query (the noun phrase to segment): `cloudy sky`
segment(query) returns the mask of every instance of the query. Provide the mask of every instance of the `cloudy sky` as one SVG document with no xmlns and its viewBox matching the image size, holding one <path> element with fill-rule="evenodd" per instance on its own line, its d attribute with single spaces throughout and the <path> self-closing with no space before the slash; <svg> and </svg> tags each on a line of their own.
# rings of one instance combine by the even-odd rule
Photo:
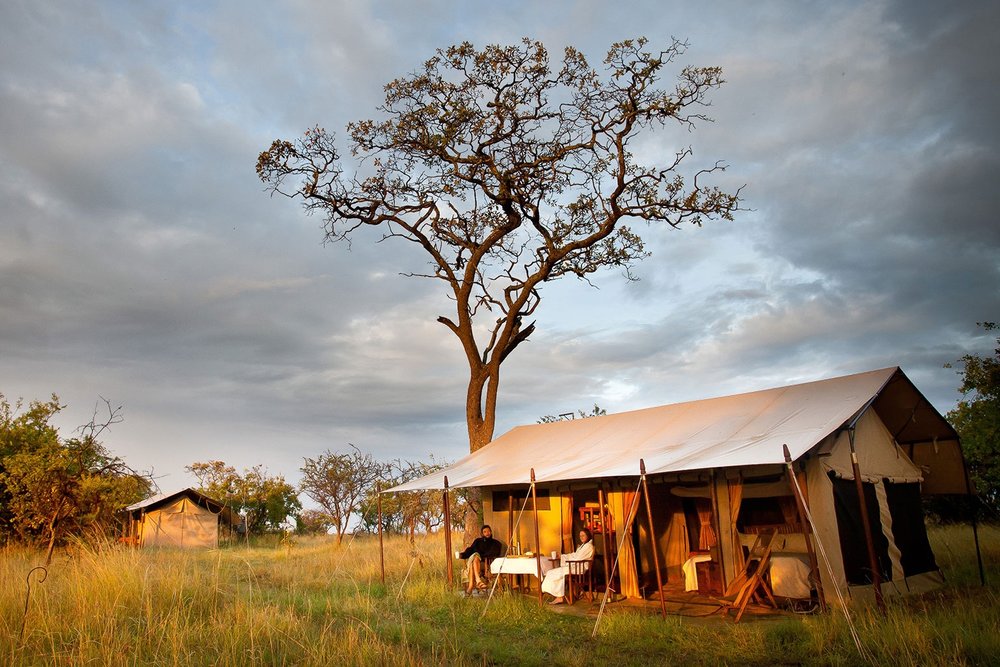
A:
<svg viewBox="0 0 1000 667">
<path fill-rule="evenodd" d="M 109 433 L 105 444 L 137 468 L 154 469 L 164 491 L 190 484 L 184 465 L 214 457 L 241 468 L 260 464 L 295 481 L 302 458 L 353 444 L 382 458 L 453 460 L 467 451 L 464 424 L 465 365 L 456 341 L 435 319 L 450 308 L 439 284 L 398 275 L 424 266 L 411 249 L 390 243 L 323 246 L 320 218 L 308 218 L 294 202 L 268 196 L 254 171 L 257 154 L 277 138 L 293 139 L 316 123 L 341 133 L 349 120 L 376 117 L 384 83 L 417 68 L 436 48 L 467 40 L 479 45 L 540 38 L 555 57 L 572 44 L 598 66 L 611 42 L 640 35 L 665 46 L 673 35 L 691 43 L 680 64 L 722 66 L 728 83 L 712 97 L 714 121 L 683 138 L 693 149 L 692 168 L 727 161 L 726 185 L 745 185 L 745 211 L 732 223 L 645 233 L 652 256 L 639 265 L 635 284 L 610 271 L 590 286 L 567 281 L 547 285 L 535 335 L 506 362 L 496 434 L 539 417 L 599 405 L 612 412 L 900 365 L 942 412 L 954 407 L 958 375 L 942 366 L 966 353 L 993 350 L 975 322 L 1000 319 L 1000 48 L 1000 4 L 993 2 L 614 2 L 551 0 L 545 3 L 372 1 L 62 2 L 16 0 L 0 4 L 0 391 L 10 399 L 61 396 L 64 435 L 88 420 L 100 396 L 124 407 L 125 420 Z M 645 150 L 673 149 L 652 135 Z"/>
</svg>

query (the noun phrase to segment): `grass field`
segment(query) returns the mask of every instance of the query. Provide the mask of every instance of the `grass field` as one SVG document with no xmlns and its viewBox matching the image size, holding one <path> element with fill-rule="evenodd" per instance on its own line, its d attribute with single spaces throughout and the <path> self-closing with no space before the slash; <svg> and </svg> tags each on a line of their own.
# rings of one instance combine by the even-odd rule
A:
<svg viewBox="0 0 1000 667">
<path fill-rule="evenodd" d="M 466 599 L 445 587 L 441 567 L 442 538 L 429 537 L 412 546 L 401 539 L 387 540 L 387 584 L 380 584 L 377 540 L 361 537 L 338 548 L 327 539 L 302 539 L 289 546 L 232 547 L 208 552 L 139 551 L 116 547 L 77 546 L 56 557 L 43 583 L 32 574 L 32 591 L 25 615 L 26 575 L 40 560 L 40 553 L 16 548 L 4 549 L 0 574 L 0 663 L 74 665 L 244 665 L 467 665 L 853 664 L 927 665 L 1000 663 L 1000 529 L 984 528 L 981 534 L 990 586 L 980 587 L 969 527 L 938 527 L 931 530 L 932 545 L 949 583 L 945 589 L 921 598 L 892 602 L 886 618 L 860 610 L 853 617 L 865 654 L 859 653 L 842 615 L 829 614 L 743 622 L 668 617 L 616 610 L 602 618 L 597 638 L 591 639 L 594 619 L 555 613 L 528 597 L 500 596 L 484 611 L 484 598 Z"/>
</svg>

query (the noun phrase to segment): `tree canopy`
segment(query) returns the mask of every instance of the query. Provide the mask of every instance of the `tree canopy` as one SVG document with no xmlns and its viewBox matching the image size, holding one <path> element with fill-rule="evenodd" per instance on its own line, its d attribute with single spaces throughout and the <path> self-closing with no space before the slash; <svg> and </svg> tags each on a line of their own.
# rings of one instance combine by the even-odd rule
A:
<svg viewBox="0 0 1000 667">
<path fill-rule="evenodd" d="M 971 475 L 981 498 L 996 512 L 1000 512 L 1000 338 L 998 336 L 993 356 L 966 355 L 962 357 L 962 383 L 959 389 L 964 397 L 947 416 L 960 436 Z M 979 323 L 986 332 L 1000 329 L 995 322 Z"/>
<path fill-rule="evenodd" d="M 526 39 L 514 46 L 491 45 L 479 50 L 468 42 L 439 50 L 419 70 L 386 84 L 382 119 L 355 121 L 346 126 L 353 166 L 346 166 L 334 135 L 317 125 L 295 141 L 277 140 L 258 157 L 257 174 L 274 192 L 301 199 L 307 212 L 323 214 L 328 240 L 346 240 L 363 225 L 380 228 L 384 238 L 402 239 L 422 247 L 430 263 L 427 272 L 407 272 L 443 282 L 456 310 L 437 319 L 458 337 L 470 368 L 465 412 L 472 452 L 492 439 L 501 362 L 533 333 L 542 283 L 569 275 L 584 279 L 607 267 L 618 267 L 630 277 L 630 267 L 647 254 L 640 234 L 626 224 L 630 221 L 677 227 L 714 218 L 731 219 L 739 207 L 739 191 L 729 194 L 708 183 L 709 177 L 725 168 L 719 161 L 684 178 L 679 167 L 693 153 L 689 145 L 658 153 L 655 163 L 645 164 L 633 150 L 641 134 L 671 123 L 687 130 L 706 118 L 707 94 L 724 83 L 719 67 L 682 67 L 670 87 L 657 86 L 667 67 L 685 52 L 686 44 L 675 40 L 663 50 L 647 50 L 646 38 L 612 44 L 601 72 L 591 67 L 582 53 L 570 46 L 554 68 L 543 43 Z"/>
<path fill-rule="evenodd" d="M 195 462 L 185 468 L 198 480 L 200 491 L 213 498 L 226 504 L 244 517 L 247 535 L 281 531 L 287 520 L 295 518 L 301 507 L 295 487 L 285 481 L 283 475 L 271 475 L 260 465 L 245 469 L 242 474 L 222 461 L 213 460 L 206 462 Z"/>
<path fill-rule="evenodd" d="M 688 131 L 707 118 L 708 94 L 723 83 L 721 68 L 682 66 L 670 86 L 659 87 L 666 70 L 685 52 L 686 43 L 675 40 L 661 50 L 648 50 L 645 37 L 612 44 L 598 72 L 576 48 L 566 47 L 561 63 L 553 67 L 544 44 L 526 38 L 516 45 L 490 45 L 480 50 L 467 42 L 438 50 L 420 69 L 386 84 L 382 118 L 348 123 L 350 165 L 346 164 L 333 134 L 316 125 L 295 141 L 276 140 L 258 157 L 257 174 L 272 192 L 301 200 L 306 211 L 324 216 L 326 240 L 347 241 L 362 227 L 379 228 L 383 239 L 398 239 L 418 245 L 429 259 L 426 271 L 401 268 L 404 274 L 442 281 L 455 311 L 436 317 L 461 344 L 469 369 L 465 408 L 470 452 L 485 446 L 494 435 L 502 362 L 534 332 L 543 283 L 570 275 L 586 281 L 602 269 L 618 268 L 630 279 L 633 265 L 648 254 L 640 234 L 628 225 L 631 221 L 675 228 L 712 219 L 732 219 L 740 204 L 740 191 L 726 192 L 708 182 L 726 166 L 719 161 L 684 176 L 679 168 L 693 154 L 690 145 L 657 152 L 648 164 L 634 150 L 643 134 L 671 125 Z M 478 504 L 473 495 L 466 516 L 466 534 L 476 535 Z"/>
<path fill-rule="evenodd" d="M 367 493 L 372 490 L 382 475 L 383 466 L 368 453 L 363 453 L 351 444 L 352 451 L 345 453 L 335 453 L 328 451 L 315 458 L 305 458 L 301 469 L 302 477 L 299 488 L 322 508 L 330 524 L 336 530 L 338 545 L 341 543 L 351 518 Z"/>
<path fill-rule="evenodd" d="M 99 440 L 105 431 L 122 420 L 122 409 L 104 401 L 105 415 L 96 408 L 91 422 L 77 429 L 75 437 L 63 439 L 50 421 L 64 408 L 54 394 L 49 401 L 33 401 L 25 408 L 21 400 L 12 404 L 0 393 L 0 536 L 31 542 L 45 540 L 48 544 L 47 562 L 51 557 L 53 548 L 61 539 L 91 529 L 106 533 L 114 527 L 116 511 L 149 495 L 152 485 L 149 474 L 139 474 L 107 450 Z"/>
</svg>

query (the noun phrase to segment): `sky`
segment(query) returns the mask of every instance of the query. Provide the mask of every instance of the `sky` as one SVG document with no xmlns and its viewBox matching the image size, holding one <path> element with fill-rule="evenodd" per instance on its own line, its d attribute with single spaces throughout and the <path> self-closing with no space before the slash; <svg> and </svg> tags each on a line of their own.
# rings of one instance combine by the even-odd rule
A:
<svg viewBox="0 0 1000 667">
<path fill-rule="evenodd" d="M 598 67 L 612 42 L 641 35 L 665 47 L 674 36 L 690 44 L 677 65 L 721 66 L 727 83 L 712 96 L 711 118 L 689 134 L 648 135 L 636 148 L 644 156 L 691 146 L 688 170 L 726 162 L 720 185 L 743 188 L 744 209 L 735 220 L 665 231 L 636 226 L 653 254 L 637 266 L 635 283 L 609 269 L 586 284 L 564 279 L 545 286 L 535 334 L 504 363 L 496 435 L 544 416 L 600 406 L 611 412 L 730 394 L 899 365 L 942 413 L 960 399 L 955 363 L 964 354 L 992 353 L 994 341 L 976 322 L 1000 320 L 1000 46 L 1000 2 L 576 2 L 374 1 L 59 2 L 15 0 L 0 4 L 0 392 L 10 400 L 59 398 L 66 407 L 56 420 L 66 437 L 108 399 L 125 417 L 104 436 L 104 444 L 136 469 L 152 470 L 164 492 L 193 484 L 184 466 L 215 458 L 241 469 L 256 465 L 297 482 L 303 458 L 355 446 L 382 459 L 454 461 L 469 451 L 463 415 L 467 371 L 457 341 L 435 318 L 451 311 L 441 284 L 400 275 L 424 268 L 424 260 L 403 243 L 323 244 L 322 222 L 285 198 L 271 197 L 254 173 L 257 155 L 275 139 L 294 139 L 316 124 L 343 136 L 348 121 L 378 117 L 385 82 L 415 71 L 436 49 L 458 43 L 513 44 L 526 37 L 543 41 L 555 62 L 572 45 Z"/>
</svg>

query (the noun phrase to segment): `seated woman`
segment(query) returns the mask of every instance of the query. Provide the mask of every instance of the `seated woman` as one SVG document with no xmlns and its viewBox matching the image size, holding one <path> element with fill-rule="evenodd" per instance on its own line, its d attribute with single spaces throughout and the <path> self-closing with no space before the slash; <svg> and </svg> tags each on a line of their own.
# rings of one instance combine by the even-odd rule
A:
<svg viewBox="0 0 1000 667">
<path fill-rule="evenodd" d="M 570 561 L 592 561 L 595 552 L 592 532 L 586 528 L 582 528 L 579 533 L 580 546 L 574 552 L 561 555 L 562 565 L 549 570 L 545 575 L 541 587 L 542 591 L 555 597 L 549 604 L 559 604 L 565 602 L 565 579 L 569 571 L 569 567 L 565 562 Z"/>
</svg>

